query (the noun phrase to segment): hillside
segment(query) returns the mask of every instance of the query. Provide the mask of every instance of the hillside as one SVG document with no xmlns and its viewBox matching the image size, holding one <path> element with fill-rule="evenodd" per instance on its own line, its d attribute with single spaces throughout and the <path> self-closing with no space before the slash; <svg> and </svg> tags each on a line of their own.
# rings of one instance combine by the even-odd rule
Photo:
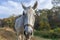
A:
<svg viewBox="0 0 60 40">
<path fill-rule="evenodd" d="M 12 29 L 6 28 L 0 28 L 0 40 L 16 40 L 16 38 L 17 38 L 15 33 Z M 50 40 L 52 39 L 47 39 L 40 37 L 35 36 L 32 40 Z"/>
</svg>

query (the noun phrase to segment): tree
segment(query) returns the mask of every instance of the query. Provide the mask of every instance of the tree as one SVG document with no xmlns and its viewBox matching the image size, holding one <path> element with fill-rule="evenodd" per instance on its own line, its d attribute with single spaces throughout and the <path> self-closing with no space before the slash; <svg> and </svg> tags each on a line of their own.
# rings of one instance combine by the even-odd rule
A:
<svg viewBox="0 0 60 40">
<path fill-rule="evenodd" d="M 43 30 L 49 30 L 50 28 L 50 26 L 48 20 L 47 14 L 47 10 L 42 10 L 42 14 L 40 16 L 40 20 L 39 25 L 40 23 L 40 29 Z"/>
</svg>

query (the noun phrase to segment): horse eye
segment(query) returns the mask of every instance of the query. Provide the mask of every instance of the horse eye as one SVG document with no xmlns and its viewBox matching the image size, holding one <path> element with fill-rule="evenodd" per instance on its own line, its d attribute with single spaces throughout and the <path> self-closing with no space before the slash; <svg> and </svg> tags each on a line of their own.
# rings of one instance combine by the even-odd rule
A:
<svg viewBox="0 0 60 40">
<path fill-rule="evenodd" d="M 23 14 L 24 15 L 25 15 L 24 11 Z"/>
<path fill-rule="evenodd" d="M 24 12 L 23 15 L 25 15 Z"/>
</svg>

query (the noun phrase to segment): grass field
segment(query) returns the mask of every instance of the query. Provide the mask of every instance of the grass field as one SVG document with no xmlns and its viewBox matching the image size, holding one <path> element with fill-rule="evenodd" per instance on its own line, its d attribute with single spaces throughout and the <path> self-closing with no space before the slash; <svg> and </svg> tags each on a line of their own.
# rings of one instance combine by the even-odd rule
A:
<svg viewBox="0 0 60 40">
<path fill-rule="evenodd" d="M 16 36 L 15 32 L 11 31 L 13 30 L 7 29 L 8 30 L 0 28 L 0 40 L 16 40 L 17 37 Z M 58 39 L 49 39 L 36 36 L 34 36 L 34 40 L 60 40 Z"/>
</svg>

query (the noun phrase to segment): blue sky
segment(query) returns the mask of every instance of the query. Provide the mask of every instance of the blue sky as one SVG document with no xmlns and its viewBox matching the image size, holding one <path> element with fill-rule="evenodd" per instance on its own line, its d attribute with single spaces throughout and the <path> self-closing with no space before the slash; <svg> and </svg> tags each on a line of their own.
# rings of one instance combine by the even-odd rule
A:
<svg viewBox="0 0 60 40">
<path fill-rule="evenodd" d="M 22 2 L 25 6 L 29 6 L 29 5 L 33 6 L 36 1 L 37 0 L 1 0 L 0 0 L 0 18 L 4 18 L 8 17 L 13 14 L 18 15 L 22 14 L 23 9 L 20 3 Z M 52 0 L 38 0 L 37 1 L 38 1 L 38 4 L 37 9 L 51 9 L 53 6 L 51 3 Z"/>
</svg>

